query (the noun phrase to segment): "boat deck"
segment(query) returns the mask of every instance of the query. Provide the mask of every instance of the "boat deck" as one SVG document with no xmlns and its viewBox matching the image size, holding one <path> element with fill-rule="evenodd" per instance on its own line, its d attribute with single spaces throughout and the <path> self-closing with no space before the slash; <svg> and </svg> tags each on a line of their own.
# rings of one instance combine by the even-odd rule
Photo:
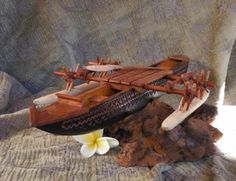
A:
<svg viewBox="0 0 236 181">
<path fill-rule="evenodd" d="M 150 90 L 169 92 L 168 91 L 164 86 L 151 85 L 154 81 L 159 80 L 163 78 L 166 78 L 170 80 L 175 80 L 181 72 L 175 70 L 174 68 L 180 67 L 184 69 L 186 71 L 188 63 L 187 61 L 176 61 L 170 60 L 169 59 L 170 63 L 166 65 L 157 64 L 153 66 L 149 67 L 138 67 L 126 68 L 118 70 L 108 75 L 103 76 L 99 76 L 91 75 L 86 76 L 85 80 L 91 81 L 95 81 L 108 83 L 112 86 L 119 90 L 126 90 L 130 88 L 134 88 Z M 177 91 L 174 93 L 183 95 L 183 92 Z M 164 62 L 166 63 L 169 61 L 167 60 Z M 169 64 L 172 63 L 171 65 Z"/>
<path fill-rule="evenodd" d="M 108 72 L 87 72 L 89 73 L 82 76 L 79 72 L 68 72 L 72 75 L 74 79 L 82 79 L 88 81 L 94 81 L 102 83 L 98 87 L 90 90 L 78 95 L 74 96 L 56 94 L 58 101 L 54 103 L 43 108 L 37 109 L 35 105 L 30 106 L 30 122 L 31 126 L 40 126 L 54 123 L 87 113 L 90 109 L 101 103 L 105 101 L 117 93 L 121 91 L 126 91 L 134 88 L 139 91 L 149 90 L 160 91 L 169 93 L 173 93 L 183 95 L 185 90 L 173 89 L 172 87 L 171 92 L 165 85 L 161 86 L 151 84 L 155 81 L 160 80 L 164 78 L 171 80 L 175 80 L 182 73 L 186 72 L 188 63 L 188 59 L 169 58 L 149 67 L 122 67 L 121 69 L 113 71 L 108 74 Z M 56 74 L 63 77 L 65 74 L 64 72 L 60 72 Z"/>
</svg>

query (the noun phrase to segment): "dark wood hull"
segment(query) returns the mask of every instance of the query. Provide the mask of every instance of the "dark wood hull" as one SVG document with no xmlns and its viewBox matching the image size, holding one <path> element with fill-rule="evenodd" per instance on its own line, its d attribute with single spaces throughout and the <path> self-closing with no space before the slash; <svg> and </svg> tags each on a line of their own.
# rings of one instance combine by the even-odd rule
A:
<svg viewBox="0 0 236 181">
<path fill-rule="evenodd" d="M 67 135 L 75 135 L 87 133 L 95 130 L 104 128 L 109 126 L 115 123 L 129 115 L 141 109 L 152 100 L 144 95 L 146 94 L 136 92 L 134 89 L 129 91 L 123 92 L 117 95 L 108 101 L 102 104 L 95 107 L 86 113 L 69 119 L 67 120 L 63 120 L 59 122 L 43 126 L 37 127 L 40 129 L 54 134 Z M 163 93 L 160 93 L 160 97 L 161 95 Z"/>
<path fill-rule="evenodd" d="M 57 102 L 38 111 L 33 105 L 30 110 L 30 121 L 31 125 L 40 129 L 54 134 L 65 135 L 75 135 L 87 133 L 95 130 L 104 128 L 113 124 L 125 117 L 141 109 L 155 98 L 159 97 L 164 93 L 158 91 L 145 89 L 144 87 L 151 85 L 164 86 L 168 80 L 170 80 L 172 76 L 178 75 L 187 71 L 188 60 L 180 60 L 171 58 L 151 66 L 158 69 L 150 69 L 153 73 L 142 78 L 139 74 L 144 75 L 148 70 L 139 70 L 126 73 L 128 77 L 125 77 L 125 73 L 115 73 L 108 76 L 102 77 L 104 83 L 102 83 L 100 87 L 94 89 L 77 96 L 57 95 L 59 99 Z M 88 76 L 86 80 L 101 81 L 101 78 Z M 101 99 L 98 101 L 89 101 L 95 97 Z M 104 97 L 104 100 L 99 98 Z"/>
</svg>

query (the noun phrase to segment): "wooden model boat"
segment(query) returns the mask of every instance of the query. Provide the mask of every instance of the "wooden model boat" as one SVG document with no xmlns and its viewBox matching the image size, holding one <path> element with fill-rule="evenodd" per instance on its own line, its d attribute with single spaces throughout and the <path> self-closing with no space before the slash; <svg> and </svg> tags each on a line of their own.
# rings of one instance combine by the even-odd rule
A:
<svg viewBox="0 0 236 181">
<path fill-rule="evenodd" d="M 181 109 L 187 110 L 192 100 L 196 97 L 202 97 L 204 90 L 211 85 L 208 81 L 209 74 L 205 81 L 204 72 L 195 79 L 192 74 L 185 74 L 185 76 L 179 76 L 187 71 L 189 58 L 182 55 L 178 55 L 159 62 L 149 67 L 121 67 L 117 61 L 104 61 L 97 59 L 97 61 L 89 62 L 88 65 L 82 68 L 77 67 L 75 71 L 69 71 L 65 69 L 60 72 L 54 72 L 54 74 L 63 77 L 67 83 L 66 90 L 61 92 L 57 93 L 35 100 L 33 105 L 30 108 L 30 125 L 51 133 L 65 135 L 74 135 L 86 133 L 98 129 L 104 128 L 118 121 L 128 115 L 141 109 L 155 98 L 159 97 L 165 93 L 173 93 L 183 96 Z M 81 79 L 88 82 L 73 88 L 73 80 Z M 181 89 L 175 88 L 175 84 L 182 84 L 185 86 Z M 189 83 L 191 78 L 191 90 Z"/>
</svg>

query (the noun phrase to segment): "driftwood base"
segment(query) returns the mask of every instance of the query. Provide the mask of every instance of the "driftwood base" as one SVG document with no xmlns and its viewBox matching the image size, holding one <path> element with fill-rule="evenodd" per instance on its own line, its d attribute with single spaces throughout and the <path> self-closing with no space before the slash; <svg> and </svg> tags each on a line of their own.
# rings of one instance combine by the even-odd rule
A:
<svg viewBox="0 0 236 181">
<path fill-rule="evenodd" d="M 118 164 L 125 167 L 136 166 L 153 166 L 159 163 L 172 163 L 178 161 L 190 161 L 197 160 L 205 156 L 209 156 L 215 153 L 215 149 L 214 142 L 218 140 L 222 135 L 220 131 L 210 125 L 217 113 L 217 108 L 209 105 L 203 105 L 186 119 L 183 123 L 172 130 L 164 133 L 160 128 L 162 121 L 170 114 L 174 111 L 170 106 L 162 102 L 156 100 L 149 104 L 142 110 L 126 118 L 108 129 L 104 130 L 106 134 L 119 140 L 121 149 L 116 156 L 116 160 Z"/>
</svg>

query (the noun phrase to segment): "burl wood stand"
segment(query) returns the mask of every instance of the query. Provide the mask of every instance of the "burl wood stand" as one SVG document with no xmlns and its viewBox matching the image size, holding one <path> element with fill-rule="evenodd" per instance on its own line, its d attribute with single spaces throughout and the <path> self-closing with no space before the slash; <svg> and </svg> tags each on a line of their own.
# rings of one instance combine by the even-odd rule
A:
<svg viewBox="0 0 236 181">
<path fill-rule="evenodd" d="M 116 138 L 120 141 L 120 149 L 115 157 L 116 162 L 120 165 L 125 167 L 136 166 L 153 166 L 159 163 L 172 163 L 178 161 L 192 161 L 200 159 L 206 156 L 214 155 L 215 151 L 214 143 L 223 135 L 220 131 L 210 125 L 217 113 L 216 107 L 204 104 L 193 113 L 181 124 L 170 131 L 166 132 L 161 131 L 160 128 L 163 120 L 175 110 L 170 106 L 156 99 L 154 102 L 150 103 L 142 110 L 126 118 L 110 127 L 105 130 L 107 135 Z"/>
</svg>

